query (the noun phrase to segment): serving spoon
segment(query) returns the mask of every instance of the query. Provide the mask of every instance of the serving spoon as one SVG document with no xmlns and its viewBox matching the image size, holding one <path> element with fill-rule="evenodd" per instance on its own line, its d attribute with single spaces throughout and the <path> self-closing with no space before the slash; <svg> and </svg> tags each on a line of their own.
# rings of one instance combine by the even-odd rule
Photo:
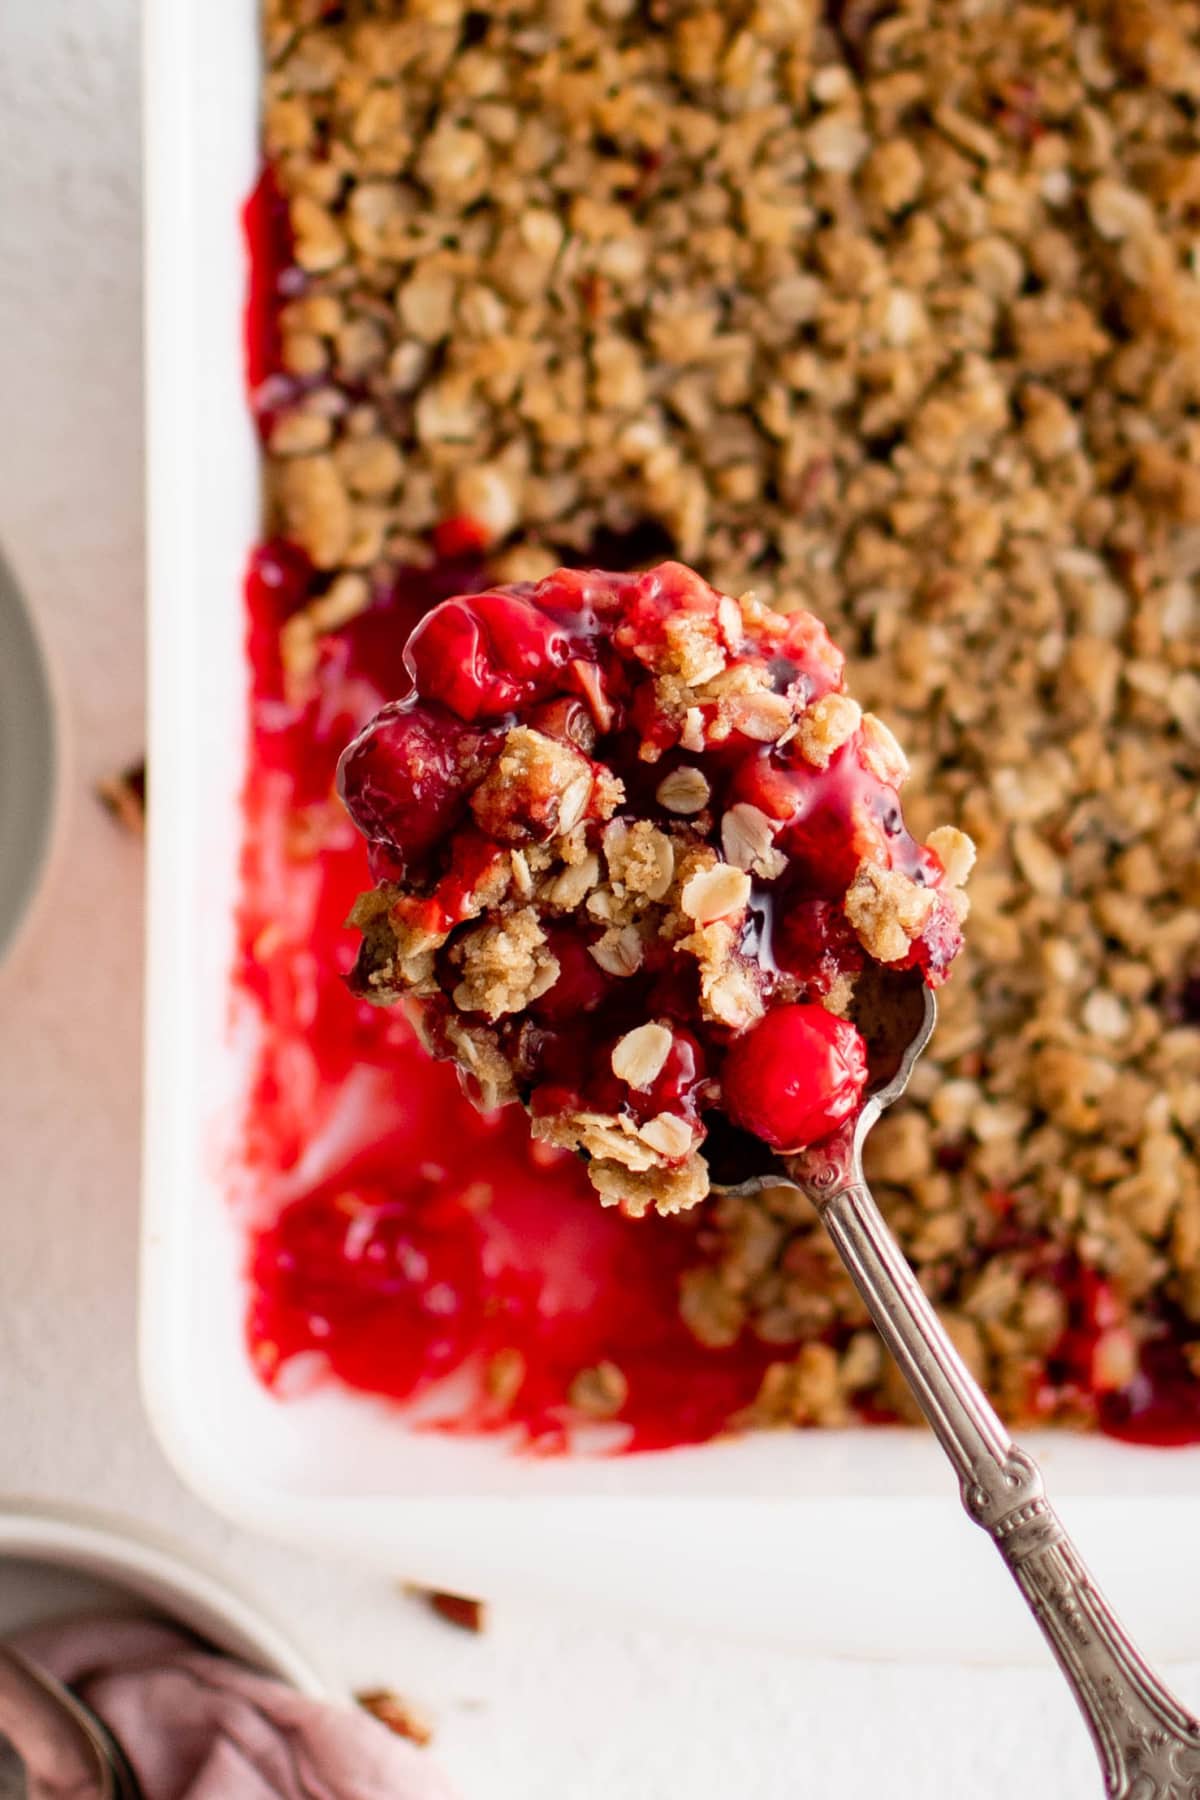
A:
<svg viewBox="0 0 1200 1800">
<path fill-rule="evenodd" d="M 92 1793 L 96 1800 L 141 1800 L 140 1789 L 125 1754 L 105 1725 L 71 1690 L 10 1645 L 0 1644 L 0 1800 L 39 1800 L 44 1794 Z M 27 1757 L 17 1750 L 14 1736 L 27 1746 Z"/>
<path fill-rule="evenodd" d="M 958 1475 L 962 1502 L 968 1516 L 991 1536 L 1046 1638 L 1092 1734 L 1110 1800 L 1200 1800 L 1200 1724 L 1171 1693 L 1142 1658 L 1101 1593 L 1047 1498 L 1043 1476 L 1033 1458 L 1015 1443 L 958 1353 L 881 1214 L 863 1175 L 864 1141 L 882 1113 L 902 1095 L 936 1024 L 936 1000 L 921 980 L 895 982 L 873 1022 L 865 1025 L 872 1079 L 864 1105 L 842 1134 L 798 1155 L 776 1156 L 762 1141 L 731 1129 L 712 1134 L 706 1148 L 713 1188 L 729 1195 L 749 1195 L 767 1186 L 791 1186 L 810 1199 L 905 1380 Z"/>
</svg>

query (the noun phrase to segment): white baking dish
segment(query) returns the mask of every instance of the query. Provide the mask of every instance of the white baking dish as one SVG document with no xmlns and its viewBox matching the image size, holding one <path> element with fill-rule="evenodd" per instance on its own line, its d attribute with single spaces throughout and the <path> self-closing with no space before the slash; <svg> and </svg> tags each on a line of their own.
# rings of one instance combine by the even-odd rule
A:
<svg viewBox="0 0 1200 1800">
<path fill-rule="evenodd" d="M 223 1511 L 253 1526 L 459 1591 L 555 1596 L 573 1606 L 639 1608 L 834 1653 L 1038 1656 L 1038 1638 L 985 1540 L 960 1517 L 949 1474 L 921 1432 L 770 1435 L 720 1446 L 607 1462 L 517 1458 L 494 1442 L 453 1442 L 413 1433 L 387 1408 L 329 1391 L 281 1405 L 255 1384 L 241 1342 L 240 1247 L 223 1192 L 245 1052 L 230 1028 L 228 983 L 239 842 L 245 703 L 241 578 L 258 523 L 256 448 L 243 397 L 240 328 L 244 269 L 238 210 L 255 177 L 257 49 L 255 0 L 148 0 L 146 118 L 151 651 L 151 867 L 142 1349 L 146 1399 L 163 1444 L 186 1480 Z M 1185 1597 L 1200 1586 L 1200 1451 L 1160 1453 L 1061 1437 L 1037 1445 L 1069 1521 L 1135 1628 L 1157 1654 L 1200 1656 L 1200 1614 Z"/>
</svg>

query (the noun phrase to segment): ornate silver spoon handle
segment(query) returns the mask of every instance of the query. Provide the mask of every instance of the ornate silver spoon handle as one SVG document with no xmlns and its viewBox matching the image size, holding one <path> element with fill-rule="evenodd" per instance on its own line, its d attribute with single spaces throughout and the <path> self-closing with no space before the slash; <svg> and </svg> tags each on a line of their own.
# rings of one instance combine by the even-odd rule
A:
<svg viewBox="0 0 1200 1800">
<path fill-rule="evenodd" d="M 1200 1800 L 1200 1725 L 1176 1700 L 1141 1657 L 1099 1591 L 1050 1504 L 1039 1467 L 1014 1442 L 958 1354 L 886 1224 L 857 1166 L 845 1172 L 832 1161 L 794 1175 L 811 1199 L 882 1336 L 958 1474 L 964 1508 L 994 1541 L 1038 1622 L 1082 1710 L 1101 1758 L 1106 1792 L 1114 1800 Z"/>
</svg>

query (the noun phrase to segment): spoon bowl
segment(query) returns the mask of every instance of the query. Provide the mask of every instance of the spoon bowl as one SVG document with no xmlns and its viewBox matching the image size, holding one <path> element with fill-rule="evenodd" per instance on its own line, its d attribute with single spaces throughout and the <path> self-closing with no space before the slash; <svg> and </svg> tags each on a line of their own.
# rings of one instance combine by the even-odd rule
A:
<svg viewBox="0 0 1200 1800">
<path fill-rule="evenodd" d="M 92 1791 L 98 1800 L 140 1800 L 140 1789 L 123 1751 L 101 1720 L 64 1685 L 14 1648 L 0 1644 L 0 1784 L 2 1800 L 36 1800 L 50 1792 L 48 1766 L 53 1758 L 54 1791 Z M 24 1756 L 16 1747 L 17 1732 L 28 1750 Z"/>
</svg>

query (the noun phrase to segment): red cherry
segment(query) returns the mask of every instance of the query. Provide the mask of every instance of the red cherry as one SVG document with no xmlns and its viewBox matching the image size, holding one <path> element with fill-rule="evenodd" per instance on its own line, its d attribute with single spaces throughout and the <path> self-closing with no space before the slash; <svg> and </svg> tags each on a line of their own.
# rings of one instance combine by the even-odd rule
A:
<svg viewBox="0 0 1200 1800">
<path fill-rule="evenodd" d="M 247 580 L 251 599 L 265 609 L 269 607 L 272 620 L 280 621 L 304 604 L 312 591 L 314 579 L 313 565 L 304 550 L 282 539 L 274 539 L 258 547 L 252 554 Z"/>
<path fill-rule="evenodd" d="M 468 789 L 483 773 L 490 734 L 467 730 L 454 718 L 443 718 L 409 701 L 387 705 L 345 749 L 338 764 L 337 788 L 354 823 L 373 847 L 388 851 L 405 863 L 420 858 L 459 821 Z"/>
<path fill-rule="evenodd" d="M 558 690 L 563 684 L 559 675 L 572 655 L 571 640 L 563 628 L 532 602 L 513 593 L 494 592 L 442 602 L 417 627 L 407 643 L 405 661 L 421 697 L 440 701 L 466 722 L 500 717 Z"/>
<path fill-rule="evenodd" d="M 856 1110 L 868 1075 L 865 1039 L 853 1025 L 813 1004 L 777 1006 L 734 1042 L 728 1054 L 722 1078 L 725 1110 L 733 1122 L 782 1151 L 795 1151 L 829 1136 Z"/>
<path fill-rule="evenodd" d="M 815 803 L 819 793 L 817 771 L 794 768 L 781 760 L 770 746 L 762 746 L 741 757 L 736 766 L 730 784 L 729 803 L 745 802 L 755 806 L 774 822 L 787 822 L 810 808 Z"/>
<path fill-rule="evenodd" d="M 852 811 L 855 796 L 837 762 L 820 771 L 803 762 L 791 763 L 788 753 L 767 747 L 758 749 L 739 762 L 730 785 L 730 801 L 746 801 L 783 826 L 776 836 L 777 846 L 793 859 L 808 891 L 826 898 L 846 892 L 864 851 Z"/>
<path fill-rule="evenodd" d="M 448 928 L 474 916 L 476 905 L 475 896 L 481 887 L 508 865 L 507 854 L 484 834 L 466 825 L 449 840 L 449 867 L 438 882 L 434 891 Z"/>
<path fill-rule="evenodd" d="M 654 647 L 664 643 L 667 621 L 682 614 L 716 618 L 721 596 L 697 574 L 682 564 L 668 561 L 637 576 L 631 592 L 622 596 L 621 618 L 616 630 L 616 643 L 626 652 L 631 651 L 641 662 L 654 662 Z"/>
<path fill-rule="evenodd" d="M 813 768 L 794 747 L 767 746 L 746 755 L 735 769 L 730 785 L 730 800 L 749 802 L 781 825 L 774 841 L 793 860 L 795 877 L 813 894 L 826 899 L 841 895 L 852 882 L 859 863 L 866 857 L 930 881 L 937 867 L 904 830 L 894 792 L 859 762 L 849 746 L 837 751 L 825 769 Z"/>
<path fill-rule="evenodd" d="M 774 653 L 795 662 L 808 684 L 808 698 L 813 701 L 841 688 L 845 657 L 833 642 L 823 622 L 805 610 L 798 610 L 787 615 L 787 629 Z"/>
<path fill-rule="evenodd" d="M 567 1024 L 599 1006 L 613 986 L 613 978 L 603 971 L 589 952 L 587 939 L 576 930 L 566 925 L 550 927 L 547 936 L 549 949 L 558 960 L 560 972 L 554 984 L 532 1004 L 529 1010 L 538 1020 L 551 1024 Z"/>
<path fill-rule="evenodd" d="M 468 515 L 453 515 L 439 522 L 433 531 L 434 545 L 439 558 L 447 560 L 479 552 L 487 548 L 491 537 L 486 527 Z"/>
<path fill-rule="evenodd" d="M 621 613 L 642 577 L 635 575 L 590 568 L 560 568 L 542 579 L 530 590 L 538 606 L 553 614 L 575 614 L 586 635 L 595 635 L 599 618 L 611 618 Z"/>
</svg>

